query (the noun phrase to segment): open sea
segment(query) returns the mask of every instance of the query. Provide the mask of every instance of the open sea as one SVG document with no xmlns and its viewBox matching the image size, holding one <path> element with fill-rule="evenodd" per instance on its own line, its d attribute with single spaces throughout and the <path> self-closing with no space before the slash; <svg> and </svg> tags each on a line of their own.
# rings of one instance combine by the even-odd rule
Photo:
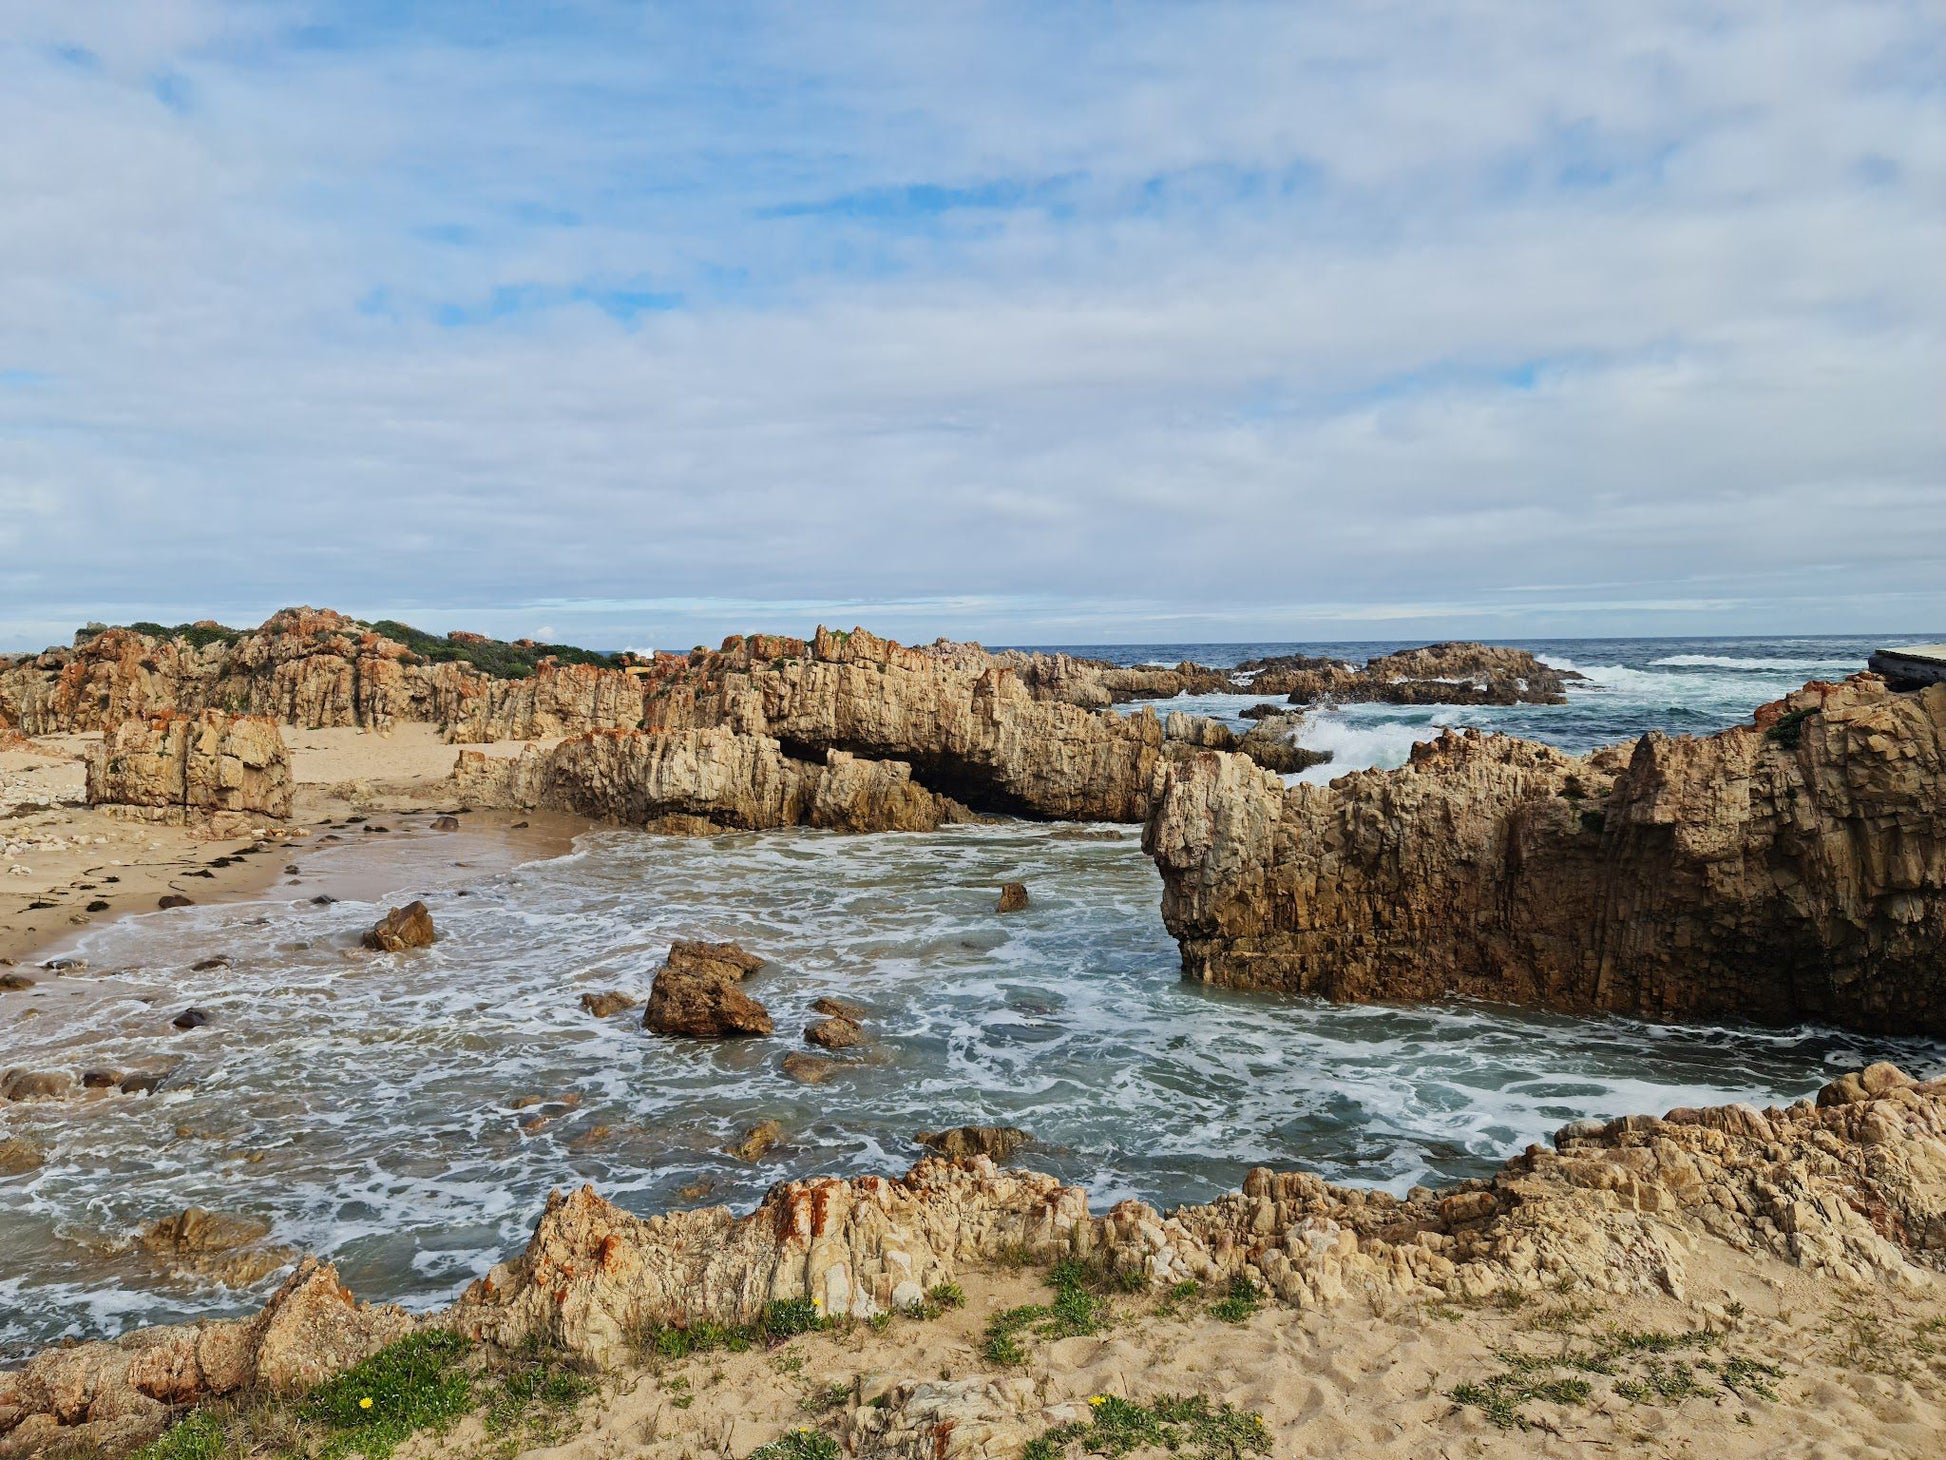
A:
<svg viewBox="0 0 1946 1460">
<path fill-rule="evenodd" d="M 193 1205 L 264 1218 L 278 1243 L 331 1256 L 359 1296 L 432 1307 L 525 1242 L 549 1189 L 586 1182 L 639 1213 L 720 1201 L 746 1210 L 775 1181 L 817 1173 L 901 1172 L 917 1157 L 916 1131 L 970 1122 L 1020 1125 L 1037 1139 L 1022 1159 L 1087 1187 L 1101 1204 L 1133 1195 L 1167 1206 L 1234 1189 L 1253 1165 L 1295 1167 L 1395 1190 L 1481 1173 L 1571 1119 L 1706 1103 L 1794 1101 L 1843 1068 L 1886 1057 L 1923 1076 L 1946 1069 L 1946 1046 L 1805 1027 L 1784 1030 L 1573 1019 L 1486 1006 L 1353 1007 L 1184 986 L 1137 827 L 1015 823 L 863 838 L 799 831 L 682 840 L 609 829 L 582 836 L 569 854 L 521 863 L 486 833 L 433 834 L 420 817 L 385 817 L 394 835 L 295 852 L 303 872 L 260 900 L 178 910 L 90 929 L 62 951 L 90 965 L 9 1000 L 0 1065 L 38 1068 L 176 1062 L 160 1094 L 0 1106 L 0 1136 L 25 1135 L 48 1152 L 39 1171 L 0 1180 L 0 1358 L 58 1339 L 255 1308 L 276 1277 L 244 1292 L 164 1274 L 128 1244 L 141 1224 Z M 1335 755 L 1305 780 L 1396 763 L 1443 726 L 1480 725 L 1580 751 L 1656 729 L 1700 735 L 1731 725 L 1803 682 L 1862 670 L 1870 648 L 1946 635 L 1871 638 L 1582 640 L 1524 643 L 1552 664 L 1584 673 L 1564 707 L 1420 708 L 1361 706 L 1310 714 L 1300 739 Z M 578 1003 L 582 992 L 619 988 L 641 998 L 674 937 L 732 938 L 776 962 L 747 985 L 776 1018 L 775 1039 L 704 1045 L 648 1035 L 631 1014 L 597 1022 Z M 875 1042 L 825 1085 L 799 1086 L 778 1068 L 824 994 L 864 1004 Z M 1126 663 L 1213 663 L 1295 651 L 1363 659 L 1406 643 L 1054 646 Z M 421 954 L 364 955 L 356 939 L 385 906 L 425 895 L 443 939 Z M 756 1164 L 722 1152 L 742 1129 L 777 1119 L 787 1139 Z M 1259 698 L 1241 693 L 1152 704 L 1233 718 Z M 1027 882 L 1031 908 L 1003 918 L 992 911 L 1000 882 Z M 187 1004 L 216 1015 L 207 1027 L 181 1034 L 168 1021 Z M 356 885 L 361 895 L 316 906 L 318 890 Z M 190 965 L 219 953 L 230 965 L 195 973 Z"/>
</svg>

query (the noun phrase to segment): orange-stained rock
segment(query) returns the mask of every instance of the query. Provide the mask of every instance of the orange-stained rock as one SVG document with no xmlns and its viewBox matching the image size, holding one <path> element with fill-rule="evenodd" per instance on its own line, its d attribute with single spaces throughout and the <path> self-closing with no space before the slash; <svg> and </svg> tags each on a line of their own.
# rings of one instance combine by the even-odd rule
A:
<svg viewBox="0 0 1946 1460">
<path fill-rule="evenodd" d="M 280 819 L 289 815 L 293 791 L 288 755 L 278 726 L 268 718 L 206 711 L 193 715 L 166 713 L 150 719 L 127 719 L 107 730 L 101 742 L 88 748 L 85 789 L 89 804 L 139 808 L 173 816 L 247 812 Z"/>
</svg>

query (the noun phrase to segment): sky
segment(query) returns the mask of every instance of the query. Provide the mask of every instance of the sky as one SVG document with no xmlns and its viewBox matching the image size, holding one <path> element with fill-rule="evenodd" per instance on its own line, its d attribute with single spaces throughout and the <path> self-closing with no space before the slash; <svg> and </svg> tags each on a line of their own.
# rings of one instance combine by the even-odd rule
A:
<svg viewBox="0 0 1946 1460">
<path fill-rule="evenodd" d="M 733 631 L 860 623 L 902 637 L 1048 643 L 1946 630 L 1946 6 L 1912 2 L 1317 3 L 481 4 L 476 0 L 0 0 L 0 646 L 40 647 L 89 620 L 256 622 L 287 603 L 604 647 L 686 647 Z"/>
</svg>

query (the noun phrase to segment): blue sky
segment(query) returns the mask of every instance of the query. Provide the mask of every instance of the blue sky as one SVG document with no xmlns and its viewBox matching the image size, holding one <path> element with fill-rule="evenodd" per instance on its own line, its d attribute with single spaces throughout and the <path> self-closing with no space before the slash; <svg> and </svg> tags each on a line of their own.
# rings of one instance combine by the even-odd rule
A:
<svg viewBox="0 0 1946 1460">
<path fill-rule="evenodd" d="M 600 644 L 685 645 L 735 629 L 860 622 L 904 636 L 1079 641 L 1946 629 L 1946 15 L 1936 3 L 1286 4 L 683 5 L 0 2 L 0 644 L 42 644 L 87 619 L 258 618 L 287 602 Z"/>
</svg>

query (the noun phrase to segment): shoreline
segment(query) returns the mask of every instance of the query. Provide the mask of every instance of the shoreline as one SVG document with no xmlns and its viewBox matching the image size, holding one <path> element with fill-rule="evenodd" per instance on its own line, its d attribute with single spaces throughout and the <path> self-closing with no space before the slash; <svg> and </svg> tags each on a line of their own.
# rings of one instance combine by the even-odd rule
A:
<svg viewBox="0 0 1946 1460">
<path fill-rule="evenodd" d="M 83 752 L 99 734 L 46 736 L 0 750 L 0 845 L 17 848 L 0 863 L 0 970 L 28 977 L 65 958 L 88 933 L 157 910 L 163 896 L 185 896 L 200 906 L 261 899 L 286 877 L 285 869 L 348 816 L 462 813 L 475 827 L 529 822 L 535 857 L 563 854 L 592 822 L 555 813 L 528 815 L 462 807 L 450 775 L 460 747 L 445 743 L 430 726 L 407 725 L 388 733 L 280 727 L 290 749 L 297 796 L 289 819 L 232 817 L 250 824 L 245 835 L 217 836 L 206 826 L 169 824 L 88 807 L 83 800 Z M 511 741 L 464 748 L 497 756 L 518 754 L 529 742 Z M 370 886 L 340 874 L 340 885 Z M 310 891 L 341 895 L 320 883 Z"/>
</svg>

